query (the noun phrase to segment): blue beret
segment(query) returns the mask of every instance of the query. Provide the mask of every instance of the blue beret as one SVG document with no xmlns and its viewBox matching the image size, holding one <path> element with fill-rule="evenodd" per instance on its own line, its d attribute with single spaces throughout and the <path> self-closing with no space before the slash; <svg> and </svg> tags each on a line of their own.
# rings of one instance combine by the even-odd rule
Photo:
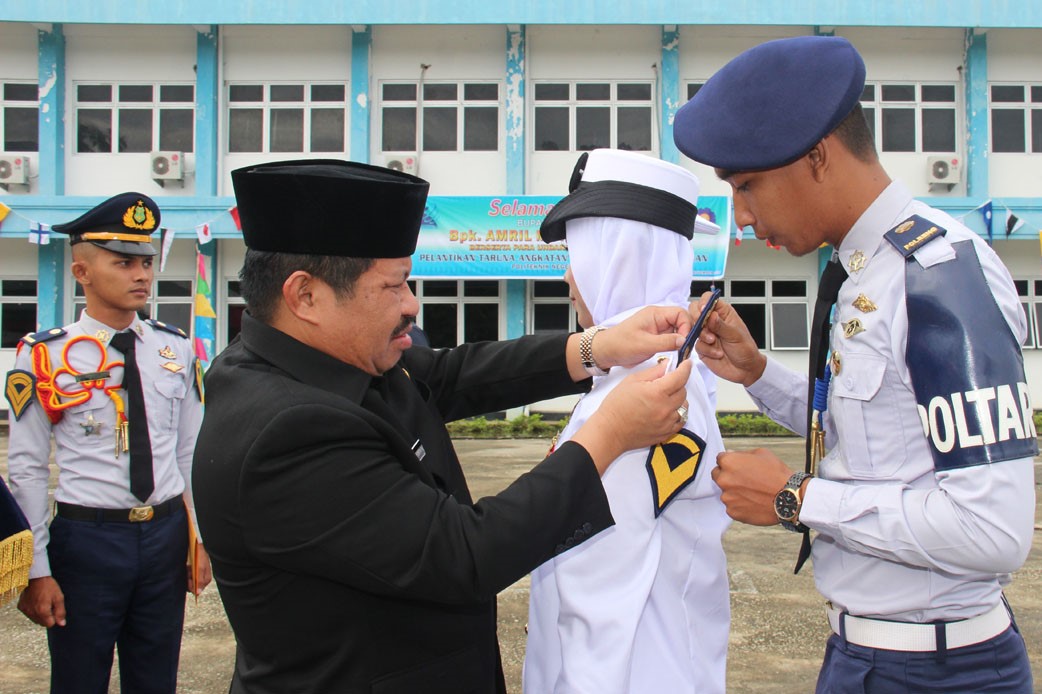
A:
<svg viewBox="0 0 1042 694">
<path fill-rule="evenodd" d="M 411 256 L 415 250 L 424 214 L 429 183 L 423 179 L 386 168 L 336 159 L 311 159 L 267 163 L 236 169 L 231 175 L 246 247 L 258 251 L 365 258 L 399 258 Z"/>
<path fill-rule="evenodd" d="M 695 161 L 721 169 L 735 171 L 761 170 L 781 167 L 802 157 L 818 142 L 834 130 L 858 103 L 864 88 L 865 68 L 862 58 L 848 40 L 838 37 L 806 36 L 775 40 L 754 47 L 737 56 L 711 77 L 692 99 L 678 110 L 674 122 L 674 139 L 679 150 Z"/>
<path fill-rule="evenodd" d="M 151 244 L 151 235 L 158 227 L 160 220 L 160 211 L 155 202 L 148 196 L 137 192 L 127 192 L 111 197 L 70 222 L 55 225 L 50 229 L 55 232 L 68 234 L 72 245 L 85 242 L 125 255 L 156 256 L 156 250 Z"/>
</svg>

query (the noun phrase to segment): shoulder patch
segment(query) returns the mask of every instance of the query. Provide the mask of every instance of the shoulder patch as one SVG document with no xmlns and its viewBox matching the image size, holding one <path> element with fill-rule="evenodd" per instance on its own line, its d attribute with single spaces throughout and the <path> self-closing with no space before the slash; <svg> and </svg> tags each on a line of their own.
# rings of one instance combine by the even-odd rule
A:
<svg viewBox="0 0 1042 694">
<path fill-rule="evenodd" d="M 30 403 L 34 400 L 36 380 L 35 376 L 29 371 L 16 369 L 8 372 L 6 380 L 5 396 L 10 405 L 10 411 L 14 414 L 16 421 L 20 418 Z"/>
<path fill-rule="evenodd" d="M 916 250 L 932 240 L 946 235 L 946 229 L 918 215 L 913 215 L 890 230 L 885 234 L 885 238 L 906 258 L 912 255 Z"/>
<path fill-rule="evenodd" d="M 164 323 L 154 319 L 146 319 L 146 323 L 157 329 L 166 331 L 187 339 L 188 337 L 187 333 L 183 330 L 175 326 Z"/>
<path fill-rule="evenodd" d="M 66 334 L 66 331 L 62 328 L 56 328 L 58 327 L 35 333 L 31 333 L 24 336 L 21 341 L 31 346 L 38 343 L 47 341 L 61 336 Z"/>
<path fill-rule="evenodd" d="M 702 460 L 706 445 L 705 441 L 690 431 L 682 430 L 665 442 L 651 447 L 646 462 L 646 466 L 652 490 L 655 517 L 659 516 L 670 502 L 689 484 L 695 479 Z"/>
</svg>

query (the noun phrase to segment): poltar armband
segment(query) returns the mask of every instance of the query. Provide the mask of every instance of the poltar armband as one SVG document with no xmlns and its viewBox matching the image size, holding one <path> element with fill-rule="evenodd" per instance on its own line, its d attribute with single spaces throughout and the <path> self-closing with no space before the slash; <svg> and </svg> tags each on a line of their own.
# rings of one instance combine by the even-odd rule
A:
<svg viewBox="0 0 1042 694">
<path fill-rule="evenodd" d="M 914 261 L 914 251 L 941 234 L 925 229 L 905 236 L 911 240 L 930 233 L 906 253 L 905 275 L 908 334 L 906 359 L 914 389 L 920 418 L 937 470 L 949 470 L 1034 456 L 1038 450 L 1032 407 L 1028 391 L 1020 345 L 993 297 L 971 240 L 953 243 L 954 257 L 925 267 Z M 916 232 L 915 224 L 905 231 Z"/>
</svg>

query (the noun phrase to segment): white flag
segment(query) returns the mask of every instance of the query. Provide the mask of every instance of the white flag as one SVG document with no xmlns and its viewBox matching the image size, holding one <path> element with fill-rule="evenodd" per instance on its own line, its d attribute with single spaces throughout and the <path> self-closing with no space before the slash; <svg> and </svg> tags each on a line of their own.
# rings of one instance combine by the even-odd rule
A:
<svg viewBox="0 0 1042 694">
<path fill-rule="evenodd" d="M 196 231 L 199 243 L 202 244 L 206 244 L 212 240 L 212 235 L 209 224 L 202 224 L 196 227 Z"/>
<path fill-rule="evenodd" d="M 34 222 L 31 228 L 28 239 L 30 243 L 41 245 L 49 245 L 50 225 L 49 225 L 38 222 Z"/>
<path fill-rule="evenodd" d="M 175 229 L 160 228 L 160 256 L 159 271 L 163 272 L 169 254 L 172 247 L 175 235 Z"/>
</svg>

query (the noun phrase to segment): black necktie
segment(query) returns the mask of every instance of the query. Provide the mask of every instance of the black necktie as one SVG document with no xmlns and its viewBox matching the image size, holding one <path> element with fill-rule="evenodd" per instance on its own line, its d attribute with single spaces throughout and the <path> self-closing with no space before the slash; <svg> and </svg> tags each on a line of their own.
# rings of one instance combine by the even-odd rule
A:
<svg viewBox="0 0 1042 694">
<path fill-rule="evenodd" d="M 136 338 L 132 332 L 121 332 L 113 336 L 110 345 L 124 354 L 124 368 L 123 387 L 127 394 L 128 400 L 127 422 L 129 430 L 130 482 L 131 491 L 141 502 L 146 501 L 154 489 L 153 468 L 153 459 L 145 404 L 140 375 L 136 360 Z"/>
<path fill-rule="evenodd" d="M 816 380 L 824 377 L 826 357 L 828 353 L 832 308 L 836 301 L 840 287 L 848 275 L 838 260 L 834 259 L 827 263 L 819 281 L 818 293 L 813 316 L 809 361 L 806 455 L 805 470 L 810 475 L 812 468 L 812 438 L 811 431 Z M 805 531 L 794 573 L 798 573 L 810 554 L 810 542 L 809 531 Z"/>
</svg>

